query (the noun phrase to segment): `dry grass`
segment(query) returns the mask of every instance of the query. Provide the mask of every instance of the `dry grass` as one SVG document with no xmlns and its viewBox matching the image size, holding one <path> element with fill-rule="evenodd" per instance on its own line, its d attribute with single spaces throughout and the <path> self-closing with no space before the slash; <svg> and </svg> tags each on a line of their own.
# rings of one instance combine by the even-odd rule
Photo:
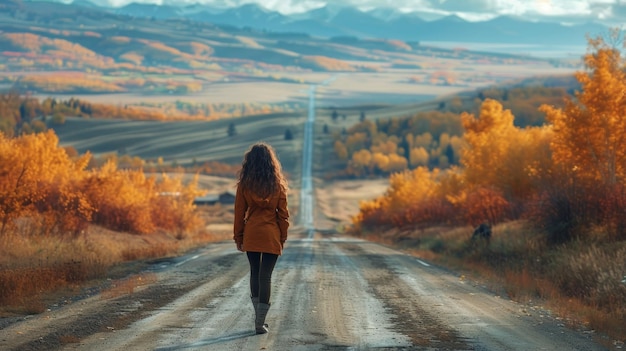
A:
<svg viewBox="0 0 626 351">
<path fill-rule="evenodd" d="M 134 235 L 112 231 L 99 227 L 91 226 L 84 235 L 76 238 L 48 237 L 39 237 L 16 233 L 0 240 L 0 307 L 0 316 L 12 314 L 37 314 L 45 311 L 47 303 L 62 291 L 71 294 L 76 293 L 86 284 L 90 284 L 108 276 L 116 265 L 123 262 L 179 255 L 191 249 L 207 243 L 226 239 L 229 235 L 202 230 L 181 240 L 167 233 L 155 233 L 151 235 Z M 146 275 L 123 277 L 113 281 L 105 295 L 111 297 L 121 294 L 131 294 L 139 287 L 155 282 L 154 276 Z M 201 215 L 216 222 L 231 220 L 228 216 L 214 208 L 201 208 Z"/>
<path fill-rule="evenodd" d="M 419 231 L 375 233 L 365 235 L 366 239 L 393 245 L 423 258 L 454 269 L 471 279 L 477 280 L 495 292 L 505 294 L 514 300 L 523 303 L 540 301 L 572 327 L 582 327 L 593 330 L 608 337 L 618 343 L 626 341 L 626 329 L 623 324 L 626 319 L 626 283 L 621 282 L 626 272 L 626 242 L 576 242 L 556 247 L 547 246 L 544 234 L 529 230 L 525 222 L 515 221 L 495 226 L 490 245 L 471 244 L 470 238 L 472 231 L 471 227 L 449 228 L 431 228 Z"/>
<path fill-rule="evenodd" d="M 321 214 L 316 221 L 316 227 L 322 229 L 336 229 L 351 223 L 351 216 L 359 212 L 359 205 L 360 201 L 372 199 L 382 194 L 387 190 L 389 183 L 388 179 L 378 179 L 376 180 L 342 181 L 330 181 L 318 184 L 315 191 L 317 206 Z"/>
</svg>

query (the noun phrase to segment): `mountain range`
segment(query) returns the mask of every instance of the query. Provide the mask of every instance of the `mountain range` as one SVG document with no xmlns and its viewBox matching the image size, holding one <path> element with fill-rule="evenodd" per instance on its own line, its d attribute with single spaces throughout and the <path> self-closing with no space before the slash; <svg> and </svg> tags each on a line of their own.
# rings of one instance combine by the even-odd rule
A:
<svg viewBox="0 0 626 351">
<path fill-rule="evenodd" d="M 590 22 L 584 24 L 566 25 L 554 22 L 534 22 L 511 16 L 502 16 L 486 21 L 475 22 L 466 20 L 454 15 L 428 21 L 420 17 L 419 13 L 405 13 L 389 8 L 379 8 L 367 11 L 362 11 L 354 7 L 330 5 L 303 13 L 288 15 L 266 9 L 256 4 L 246 4 L 238 7 L 224 8 L 199 4 L 178 6 L 132 3 L 122 7 L 100 7 L 114 13 L 136 17 L 160 19 L 185 19 L 228 26 L 273 32 L 305 33 L 312 36 L 327 37 L 345 37 L 395 39 L 412 42 L 425 41 L 440 41 L 548 45 L 552 44 L 567 45 L 586 45 L 586 35 L 596 36 L 605 33 L 608 28 L 602 24 Z M 91 7 L 99 7 L 88 0 L 75 0 L 73 4 Z"/>
</svg>

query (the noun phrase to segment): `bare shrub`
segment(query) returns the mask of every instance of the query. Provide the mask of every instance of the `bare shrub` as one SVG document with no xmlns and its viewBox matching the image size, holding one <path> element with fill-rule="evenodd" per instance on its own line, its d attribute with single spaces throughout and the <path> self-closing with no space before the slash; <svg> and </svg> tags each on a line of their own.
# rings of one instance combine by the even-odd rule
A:
<svg viewBox="0 0 626 351">
<path fill-rule="evenodd" d="M 554 268 L 551 272 L 551 278 L 567 296 L 579 298 L 592 306 L 597 306 L 607 311 L 619 310 L 626 312 L 626 284 L 622 283 L 626 269 L 626 245 L 615 245 L 599 246 L 595 244 L 589 245 L 577 242 L 574 246 L 555 259 Z"/>
<path fill-rule="evenodd" d="M 547 233 L 547 239 L 549 244 L 560 244 L 568 242 L 573 239 L 590 240 L 599 240 L 598 235 L 620 240 L 626 236 L 626 191 L 623 185 L 619 184 L 609 186 L 598 183 L 586 183 L 574 177 L 550 184 L 540 193 L 529 207 L 525 216 Z M 603 227 L 604 231 L 594 231 L 589 229 L 595 227 Z"/>
<path fill-rule="evenodd" d="M 601 221 L 606 229 L 610 237 L 615 240 L 626 240 L 626 186 L 623 184 L 617 184 L 607 187 L 605 194 L 599 199 L 600 201 L 599 207 L 603 218 Z"/>
</svg>

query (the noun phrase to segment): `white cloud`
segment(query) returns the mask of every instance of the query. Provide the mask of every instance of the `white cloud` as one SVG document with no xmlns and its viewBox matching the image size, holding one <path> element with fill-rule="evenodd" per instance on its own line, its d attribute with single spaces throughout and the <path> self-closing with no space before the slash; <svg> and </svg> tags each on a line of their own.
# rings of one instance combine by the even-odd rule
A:
<svg viewBox="0 0 626 351">
<path fill-rule="evenodd" d="M 295 13 L 304 12 L 316 8 L 323 7 L 326 3 L 323 1 L 309 1 L 287 0 L 263 0 L 265 1 L 260 1 L 261 5 L 267 8 L 283 13 Z"/>
<path fill-rule="evenodd" d="M 626 0 L 622 0 L 610 6 L 609 10 L 601 9 L 601 15 L 614 19 L 620 22 L 623 26 L 626 21 Z"/>
<path fill-rule="evenodd" d="M 248 3 L 257 3 L 266 8 L 286 14 L 302 12 L 329 4 L 334 5 L 347 5 L 356 6 L 363 9 L 368 9 L 384 7 L 402 10 L 403 12 L 416 11 L 446 15 L 455 14 L 467 19 L 483 19 L 490 18 L 500 15 L 508 15 L 524 17 L 533 20 L 552 19 L 581 21 L 588 20 L 603 20 L 618 23 L 626 18 L 626 0 L 89 0 L 95 3 L 111 6 L 122 6 L 132 2 L 163 4 L 182 4 L 203 3 L 227 7 L 239 6 Z M 72 0 L 56 0 L 66 2 Z"/>
<path fill-rule="evenodd" d="M 497 0 L 466 0 L 462 1 L 446 0 L 431 0 L 430 3 L 431 7 L 440 9 L 445 11 L 456 12 L 490 13 L 492 13 L 496 10 L 497 6 Z"/>
</svg>

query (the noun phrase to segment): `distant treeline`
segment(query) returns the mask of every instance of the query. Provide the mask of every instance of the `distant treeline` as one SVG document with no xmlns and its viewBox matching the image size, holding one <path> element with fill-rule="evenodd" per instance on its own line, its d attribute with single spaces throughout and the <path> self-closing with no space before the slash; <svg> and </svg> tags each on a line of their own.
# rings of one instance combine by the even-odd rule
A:
<svg viewBox="0 0 626 351">
<path fill-rule="evenodd" d="M 478 115 L 483 102 L 489 99 L 498 101 L 515 115 L 515 125 L 521 127 L 542 126 L 545 122 L 545 113 L 538 109 L 544 104 L 563 108 L 566 97 L 571 97 L 573 91 L 571 87 L 519 86 L 508 88 L 491 88 L 456 97 L 440 102 L 436 111 L 422 112 L 413 115 L 374 120 L 365 119 L 348 129 L 334 135 L 336 156 L 346 164 L 341 176 L 358 177 L 372 175 L 384 175 L 417 167 L 446 168 L 458 164 L 463 143 L 462 136 L 464 131 L 459 114 L 466 113 Z"/>
<path fill-rule="evenodd" d="M 50 98 L 42 100 L 15 92 L 0 93 L 0 131 L 9 137 L 45 131 L 49 124 L 64 124 L 66 117 L 76 117 L 110 119 L 147 120 L 212 120 L 223 118 L 259 114 L 266 114 L 280 112 L 292 112 L 302 108 L 301 103 L 278 103 L 272 104 L 250 103 L 222 103 L 212 104 L 192 103 L 180 101 L 168 103 L 132 105 L 118 105 L 91 103 L 83 100 L 72 98 L 65 100 Z"/>
</svg>

